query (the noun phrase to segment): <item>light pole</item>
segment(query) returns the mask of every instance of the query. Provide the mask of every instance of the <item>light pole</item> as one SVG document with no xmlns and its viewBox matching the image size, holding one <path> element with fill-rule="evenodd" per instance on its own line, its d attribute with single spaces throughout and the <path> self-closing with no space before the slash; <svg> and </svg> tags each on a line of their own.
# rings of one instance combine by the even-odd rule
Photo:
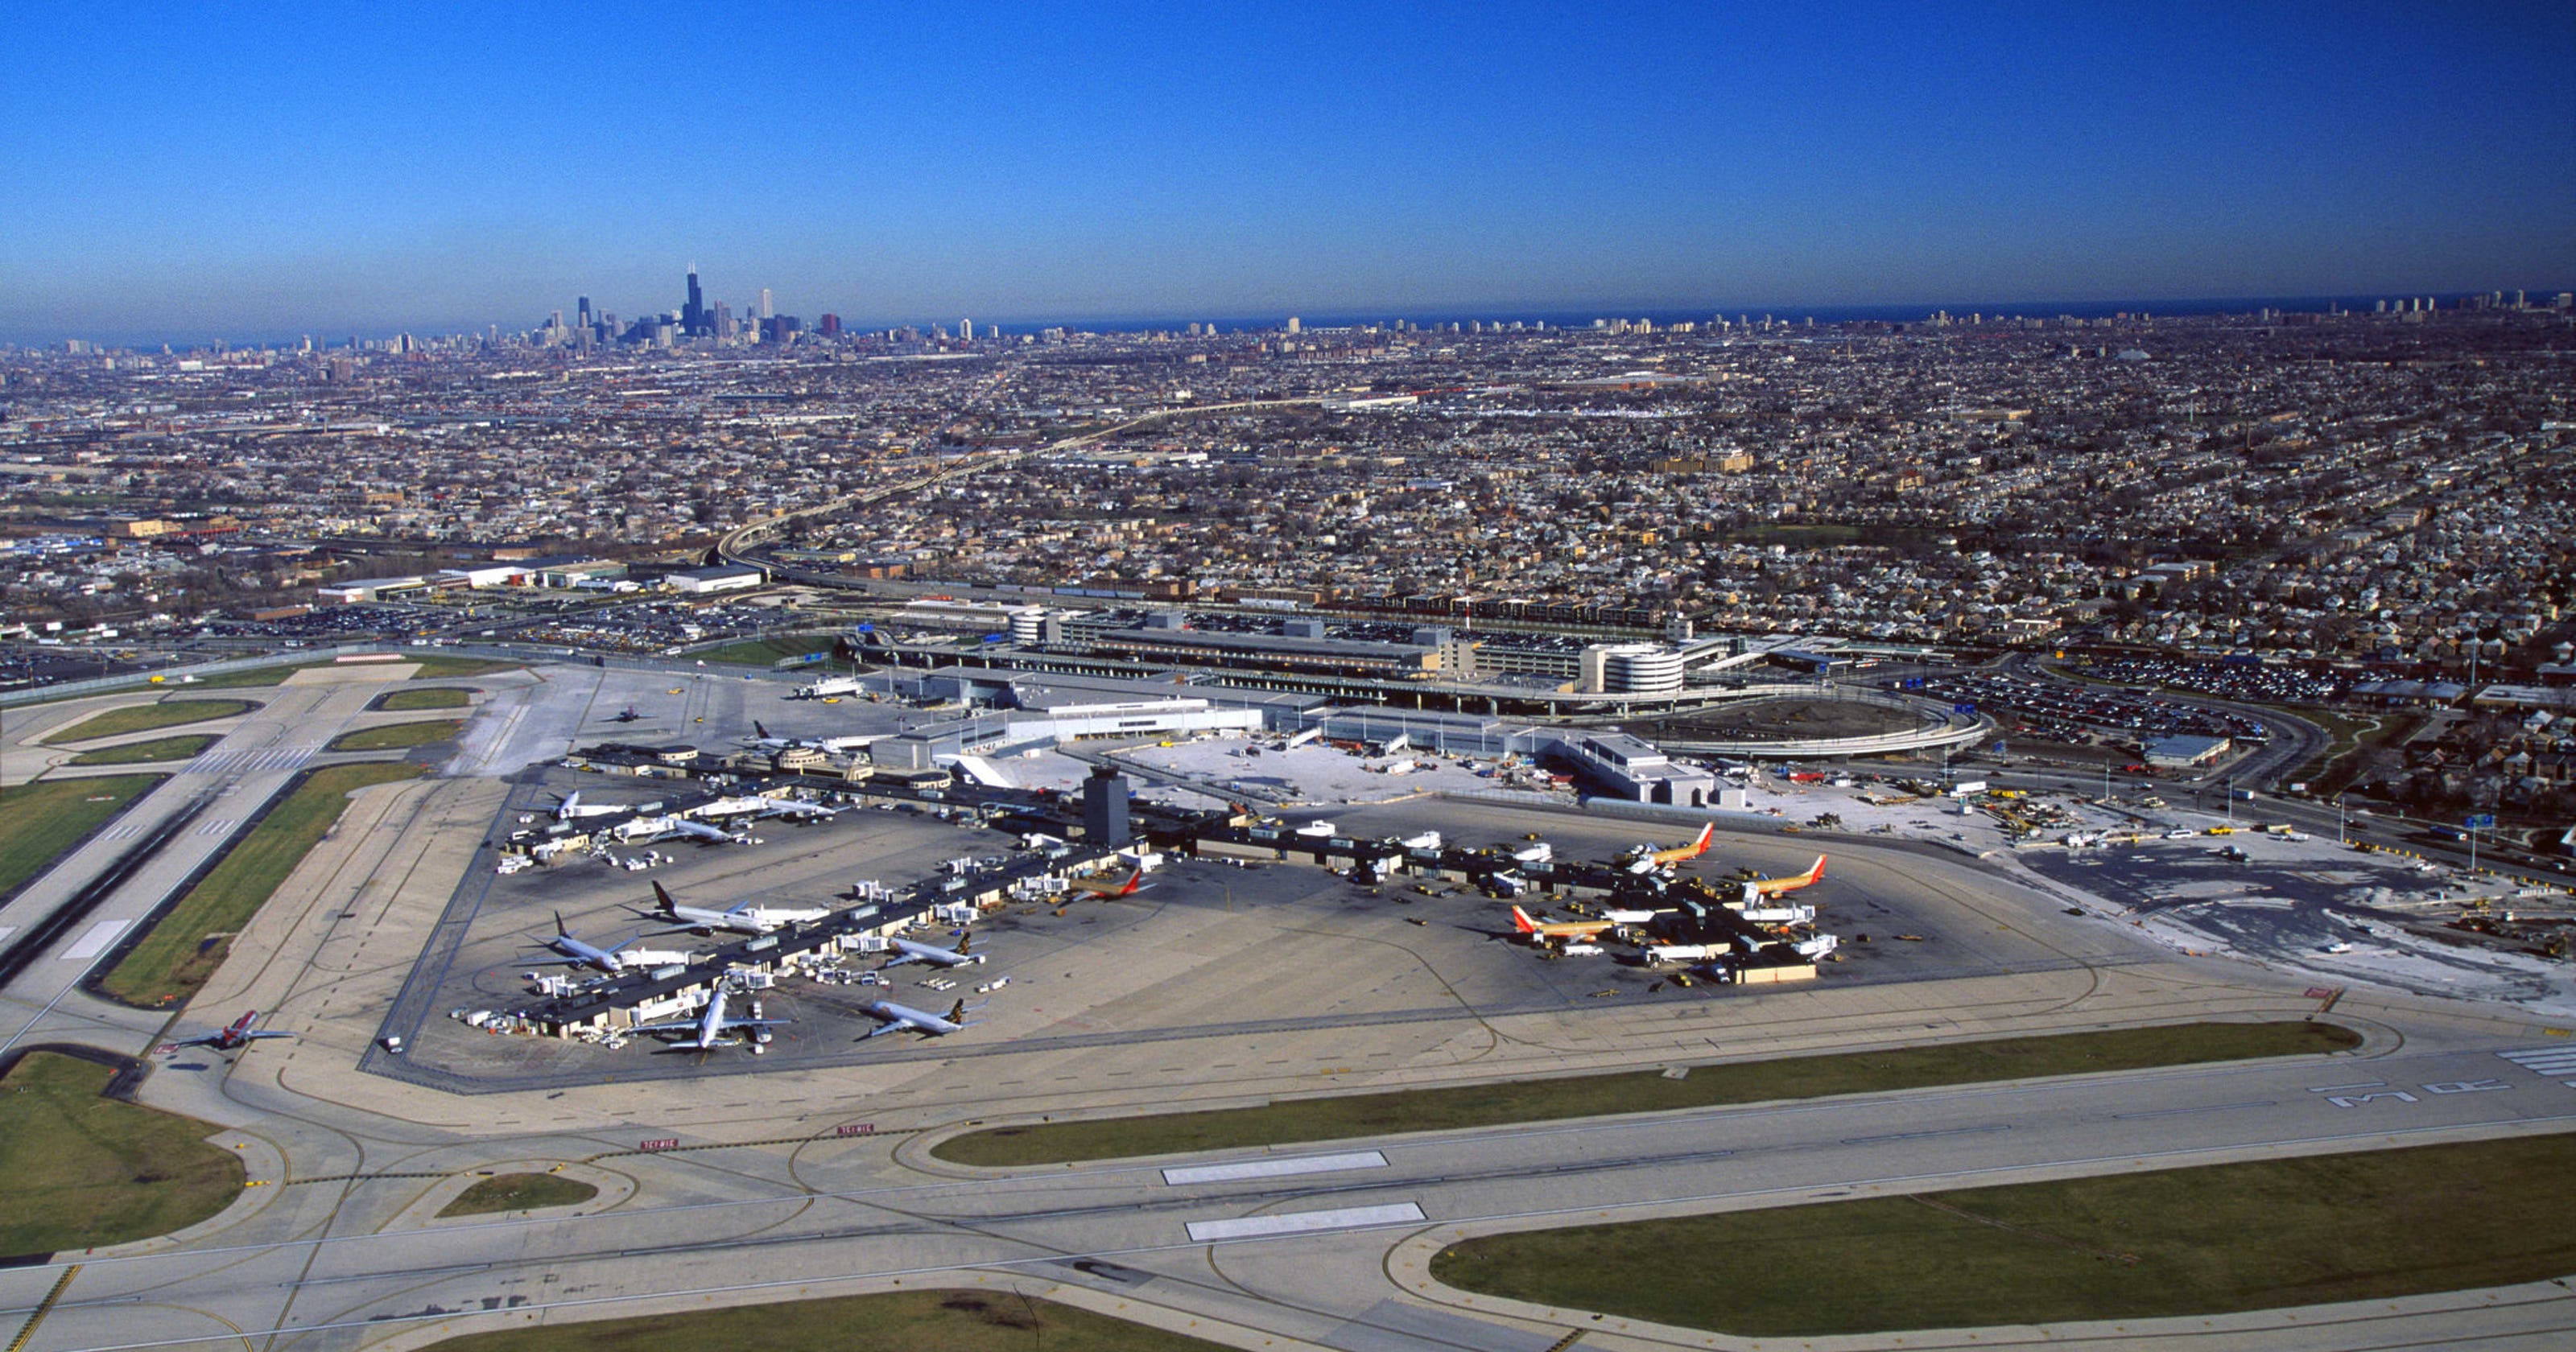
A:
<svg viewBox="0 0 2576 1352">
<path fill-rule="evenodd" d="M 2348 846 L 2349 842 L 2346 835 L 2344 794 L 2340 791 L 2336 795 L 2335 802 L 2338 815 L 2338 845 Z"/>
</svg>

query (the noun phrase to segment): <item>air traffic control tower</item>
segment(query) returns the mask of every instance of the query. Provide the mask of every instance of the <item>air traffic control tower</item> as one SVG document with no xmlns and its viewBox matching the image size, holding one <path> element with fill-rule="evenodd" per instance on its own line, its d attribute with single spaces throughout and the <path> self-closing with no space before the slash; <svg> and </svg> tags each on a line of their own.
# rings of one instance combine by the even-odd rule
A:
<svg viewBox="0 0 2576 1352">
<path fill-rule="evenodd" d="M 1128 786 L 1123 776 L 1109 766 L 1097 766 L 1083 784 L 1083 816 L 1086 844 L 1103 849 L 1119 849 L 1131 843 L 1129 819 Z"/>
</svg>

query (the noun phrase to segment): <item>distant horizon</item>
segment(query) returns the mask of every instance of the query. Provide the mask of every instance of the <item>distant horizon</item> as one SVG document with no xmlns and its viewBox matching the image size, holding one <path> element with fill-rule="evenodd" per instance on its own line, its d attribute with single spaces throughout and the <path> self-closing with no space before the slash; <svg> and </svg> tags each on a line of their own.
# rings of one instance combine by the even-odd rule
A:
<svg viewBox="0 0 2576 1352">
<path fill-rule="evenodd" d="M 2098 7 L 1997 0 L 1933 7 L 1874 0 L 1789 8 L 1636 0 L 1608 11 L 1528 4 L 1213 6 L 1106 0 L 1079 8 L 886 5 L 552 10 L 465 0 L 436 9 L 27 6 L 13 16 L 13 78 L 0 87 L 0 341 L 148 345 L 528 329 L 584 292 L 625 316 L 676 306 L 684 265 L 703 263 L 707 297 L 741 307 L 766 284 L 785 314 L 841 313 L 857 326 L 970 316 L 1016 328 L 1191 318 L 1539 316 L 2196 306 L 2209 298 L 2462 293 L 2511 277 L 2576 278 L 2576 11 L 2563 0 L 2501 0 L 2465 9 L 2362 0 Z"/>
<path fill-rule="evenodd" d="M 799 313 L 779 304 L 779 313 L 794 314 L 810 331 L 823 314 L 837 314 L 845 333 L 864 335 L 902 326 L 956 328 L 961 320 L 973 320 L 979 332 L 1033 333 L 1051 327 L 1102 333 L 1179 332 L 1192 323 L 1215 324 L 1222 333 L 1278 331 L 1293 316 L 1307 329 L 1359 327 L 1400 321 L 1415 324 L 1544 322 L 1557 329 L 1587 329 L 1595 319 L 1682 323 L 1749 317 L 1787 323 L 1917 322 L 1943 312 L 1958 320 L 1978 313 L 1988 318 L 2107 317 L 2124 312 L 2176 318 L 2244 313 L 2269 307 L 2288 313 L 2325 313 L 2331 306 L 2367 314 L 2378 303 L 2430 297 L 2448 308 L 2465 298 L 2521 292 L 2532 307 L 2576 289 L 2573 282 L 2539 286 L 2284 295 L 2123 297 L 2098 299 L 1905 301 L 1874 304 L 1720 303 L 1690 304 L 1624 302 L 1592 307 L 1517 307 L 1506 305 L 1311 309 L 1253 313 L 1098 313 L 1074 316 L 862 318 L 828 309 Z M 544 307 L 518 323 L 491 320 L 368 327 L 299 327 L 259 334 L 118 334 L 66 333 L 44 338 L 0 337 L 0 343 L 22 350 L 58 350 L 73 340 L 116 351 L 238 349 L 292 347 L 309 336 L 318 348 L 409 336 L 422 340 L 483 336 L 497 323 L 504 338 L 523 338 L 558 307 L 568 318 L 575 311 L 571 304 Z M 593 311 L 618 314 L 621 324 L 677 306 L 630 311 L 597 304 Z"/>
</svg>

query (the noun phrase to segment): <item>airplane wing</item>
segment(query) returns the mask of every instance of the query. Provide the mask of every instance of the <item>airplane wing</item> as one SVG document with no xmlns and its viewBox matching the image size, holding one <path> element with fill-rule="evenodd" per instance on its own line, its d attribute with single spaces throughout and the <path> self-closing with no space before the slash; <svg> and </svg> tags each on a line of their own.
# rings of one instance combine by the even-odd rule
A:
<svg viewBox="0 0 2576 1352">
<path fill-rule="evenodd" d="M 214 1045 L 220 1039 L 221 1034 L 209 1034 L 162 1043 L 158 1049 L 161 1053 L 168 1054 L 189 1047 Z"/>
<path fill-rule="evenodd" d="M 624 1031 L 631 1033 L 650 1033 L 683 1032 L 695 1033 L 701 1029 L 701 1020 L 692 1019 L 686 1021 L 632 1026 Z"/>
<path fill-rule="evenodd" d="M 281 1038 L 291 1038 L 297 1035 L 286 1031 L 263 1031 L 250 1031 L 241 1036 L 246 1040 Z"/>
<path fill-rule="evenodd" d="M 871 1039 L 877 1036 L 905 1030 L 913 1026 L 909 1020 L 897 1018 L 891 1019 L 865 1034 L 861 1040 Z"/>
</svg>

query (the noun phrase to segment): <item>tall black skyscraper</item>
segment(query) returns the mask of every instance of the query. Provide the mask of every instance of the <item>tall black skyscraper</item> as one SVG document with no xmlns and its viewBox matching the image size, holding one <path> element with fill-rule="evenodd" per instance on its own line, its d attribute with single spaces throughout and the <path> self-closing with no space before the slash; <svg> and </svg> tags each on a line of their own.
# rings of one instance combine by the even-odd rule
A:
<svg viewBox="0 0 2576 1352">
<path fill-rule="evenodd" d="M 705 336 L 711 331 L 712 325 L 703 302 L 698 275 L 693 264 L 687 275 L 687 297 L 682 316 L 682 333 L 691 337 Z"/>
</svg>

